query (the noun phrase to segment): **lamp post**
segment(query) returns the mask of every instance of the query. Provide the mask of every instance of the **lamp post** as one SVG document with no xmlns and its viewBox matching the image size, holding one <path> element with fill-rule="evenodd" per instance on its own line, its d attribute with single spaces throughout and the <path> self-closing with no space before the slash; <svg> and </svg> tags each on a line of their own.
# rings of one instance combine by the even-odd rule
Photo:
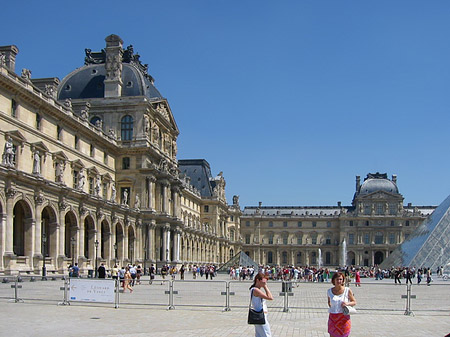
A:
<svg viewBox="0 0 450 337">
<path fill-rule="evenodd" d="M 115 255 L 115 263 L 117 266 L 117 251 L 118 247 L 116 242 L 113 246 L 114 247 Z"/>
<path fill-rule="evenodd" d="M 76 241 L 74 237 L 73 236 L 70 240 L 72 249 L 72 266 L 74 266 L 75 262 L 75 243 Z"/>
<path fill-rule="evenodd" d="M 96 239 L 94 243 L 95 245 L 95 278 L 97 278 L 97 273 L 98 273 L 97 269 L 97 265 L 98 251 L 99 241 L 97 240 Z"/>
<path fill-rule="evenodd" d="M 47 242 L 46 234 L 44 233 L 42 234 L 43 252 L 42 251 L 43 259 L 42 275 L 42 279 L 43 281 L 47 280 L 46 275 L 45 259 L 46 255 L 46 240 Z"/>
</svg>

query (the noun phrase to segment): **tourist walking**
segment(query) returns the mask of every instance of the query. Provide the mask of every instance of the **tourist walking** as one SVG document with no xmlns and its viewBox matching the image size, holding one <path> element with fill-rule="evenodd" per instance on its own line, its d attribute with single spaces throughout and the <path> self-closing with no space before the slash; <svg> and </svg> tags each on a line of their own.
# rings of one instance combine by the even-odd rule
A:
<svg viewBox="0 0 450 337">
<path fill-rule="evenodd" d="M 131 294 L 133 291 L 133 289 L 131 285 L 132 281 L 132 277 L 130 272 L 130 268 L 128 267 L 126 267 L 125 271 L 123 287 L 124 289 L 124 293 L 128 288 L 130 291 Z"/>
<path fill-rule="evenodd" d="M 357 287 L 361 287 L 361 278 L 359 268 L 357 268 L 355 274 L 355 286 Z"/>
<path fill-rule="evenodd" d="M 345 315 L 343 309 L 346 306 L 356 306 L 356 300 L 350 288 L 344 286 L 345 278 L 344 273 L 338 272 L 333 275 L 332 280 L 333 288 L 328 289 L 327 293 L 329 310 L 328 331 L 331 337 L 346 337 L 350 335 L 351 329 L 351 324 L 350 315 Z"/>
<path fill-rule="evenodd" d="M 273 300 L 273 297 L 268 287 L 267 283 L 267 279 L 263 273 L 259 272 L 255 277 L 253 283 L 250 288 L 251 304 L 252 308 L 257 311 L 264 310 L 265 322 L 267 322 L 263 325 L 255 325 L 255 337 L 271 337 L 270 325 L 268 321 L 267 315 L 268 311 L 267 307 L 266 300 Z"/>
</svg>

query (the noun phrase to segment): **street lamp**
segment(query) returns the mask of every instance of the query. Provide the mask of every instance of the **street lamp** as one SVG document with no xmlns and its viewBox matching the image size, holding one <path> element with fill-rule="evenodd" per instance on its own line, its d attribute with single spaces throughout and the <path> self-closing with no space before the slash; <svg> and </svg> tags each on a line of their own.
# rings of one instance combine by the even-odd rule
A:
<svg viewBox="0 0 450 337">
<path fill-rule="evenodd" d="M 75 243 L 76 241 L 74 237 L 73 236 L 70 240 L 71 242 L 72 252 L 71 256 L 72 254 L 72 267 L 74 266 L 75 262 Z"/>
<path fill-rule="evenodd" d="M 43 252 L 42 251 L 43 259 L 42 275 L 42 279 L 43 281 L 47 280 L 46 275 L 45 259 L 46 255 L 46 240 L 47 242 L 46 234 L 44 233 L 42 234 Z"/>
<path fill-rule="evenodd" d="M 113 246 L 114 247 L 115 255 L 115 263 L 117 266 L 117 251 L 118 247 L 116 242 Z"/>
<path fill-rule="evenodd" d="M 98 251 L 99 241 L 97 240 L 96 239 L 94 243 L 95 245 L 95 278 L 97 278 L 97 263 Z"/>
</svg>

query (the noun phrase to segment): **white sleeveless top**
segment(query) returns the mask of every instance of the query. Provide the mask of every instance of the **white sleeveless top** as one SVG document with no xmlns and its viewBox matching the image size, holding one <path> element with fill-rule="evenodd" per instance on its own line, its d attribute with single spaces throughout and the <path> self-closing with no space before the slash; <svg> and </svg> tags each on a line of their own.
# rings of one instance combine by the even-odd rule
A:
<svg viewBox="0 0 450 337">
<path fill-rule="evenodd" d="M 259 311 L 262 309 L 266 314 L 268 311 L 266 301 L 266 300 L 259 297 L 254 296 L 254 295 L 252 296 L 253 289 L 255 289 L 256 288 L 252 288 L 250 292 L 252 301 L 251 305 L 254 310 Z"/>
<path fill-rule="evenodd" d="M 330 299 L 330 302 L 331 306 L 329 309 L 329 313 L 343 313 L 342 302 L 349 302 L 348 294 L 349 292 L 349 288 L 345 286 L 344 291 L 341 295 L 334 295 L 332 291 L 332 288 L 328 289 L 327 294 Z"/>
</svg>

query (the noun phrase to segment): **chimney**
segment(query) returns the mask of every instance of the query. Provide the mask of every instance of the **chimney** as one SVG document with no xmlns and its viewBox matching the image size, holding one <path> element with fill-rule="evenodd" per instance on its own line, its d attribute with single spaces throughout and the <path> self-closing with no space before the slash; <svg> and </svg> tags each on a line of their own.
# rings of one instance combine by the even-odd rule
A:
<svg viewBox="0 0 450 337">
<path fill-rule="evenodd" d="M 15 72 L 15 65 L 16 55 L 17 55 L 19 51 L 17 47 L 18 46 L 12 45 L 8 46 L 0 46 L 0 55 L 4 54 L 4 60 L 6 67 L 8 67 L 11 71 Z"/>
<path fill-rule="evenodd" d="M 106 77 L 104 81 L 105 89 L 104 97 L 120 97 L 122 93 L 122 85 L 123 85 L 121 77 L 122 72 L 123 42 L 119 36 L 112 34 L 105 38 L 106 44 L 106 62 L 105 60 Z"/>
<path fill-rule="evenodd" d="M 360 176 L 356 176 L 356 192 L 358 192 L 360 188 Z"/>
<path fill-rule="evenodd" d="M 259 202 L 259 206 L 257 207 L 261 208 L 262 206 L 262 202 Z"/>
<path fill-rule="evenodd" d="M 392 175 L 392 183 L 393 181 L 396 185 L 397 181 L 397 175 L 393 174 L 395 175 Z"/>
<path fill-rule="evenodd" d="M 341 201 L 338 201 L 337 203 L 338 207 L 341 207 Z"/>
</svg>

